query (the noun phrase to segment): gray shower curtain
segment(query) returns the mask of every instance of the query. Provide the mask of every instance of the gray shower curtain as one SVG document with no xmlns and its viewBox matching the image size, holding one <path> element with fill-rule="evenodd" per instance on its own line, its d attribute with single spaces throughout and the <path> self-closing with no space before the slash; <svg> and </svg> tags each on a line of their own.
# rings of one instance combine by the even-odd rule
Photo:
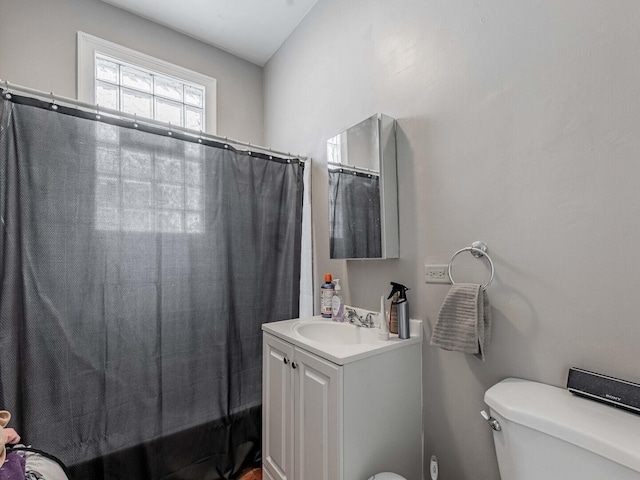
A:
<svg viewBox="0 0 640 480">
<path fill-rule="evenodd" d="M 38 100 L 17 96 L 0 100 L 0 208 L 2 235 L 0 239 L 0 407 L 13 413 L 12 426 L 33 446 L 60 457 L 80 479 L 176 479 L 235 478 L 244 467 L 260 461 L 261 324 L 298 316 L 303 163 L 275 158 L 181 135 L 106 117 L 97 122 L 95 115 L 60 106 L 56 112 Z"/>
<path fill-rule="evenodd" d="M 361 173 L 345 168 L 335 170 L 329 169 L 329 201 L 330 257 L 334 259 L 363 258 L 382 258 L 380 186 L 379 176 Z"/>
</svg>

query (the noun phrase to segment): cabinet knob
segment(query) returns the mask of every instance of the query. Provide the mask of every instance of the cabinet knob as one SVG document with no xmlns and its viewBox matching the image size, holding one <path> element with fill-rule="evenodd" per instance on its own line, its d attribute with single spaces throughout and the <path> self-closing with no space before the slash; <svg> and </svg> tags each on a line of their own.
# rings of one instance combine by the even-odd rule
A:
<svg viewBox="0 0 640 480">
<path fill-rule="evenodd" d="M 296 369 L 297 368 L 297 364 L 296 362 L 292 362 L 291 366 L 292 366 L 293 369 Z"/>
<path fill-rule="evenodd" d="M 288 363 L 288 359 L 289 358 L 285 357 L 283 359 L 284 364 L 287 365 Z"/>
</svg>

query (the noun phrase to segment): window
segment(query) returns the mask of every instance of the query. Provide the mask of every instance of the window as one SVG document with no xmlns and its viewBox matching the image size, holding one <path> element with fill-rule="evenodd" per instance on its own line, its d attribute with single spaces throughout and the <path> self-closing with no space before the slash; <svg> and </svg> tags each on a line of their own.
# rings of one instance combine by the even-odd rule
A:
<svg viewBox="0 0 640 480">
<path fill-rule="evenodd" d="M 96 229 L 101 230 L 115 230 L 135 232 L 158 232 L 195 234 L 204 232 L 204 146 L 195 143 L 181 142 L 169 148 L 141 143 L 133 138 L 135 131 L 127 131 L 105 123 L 95 122 L 97 142 L 96 154 Z"/>
<path fill-rule="evenodd" d="M 327 141 L 327 158 L 329 163 L 339 164 L 342 163 L 341 158 L 341 143 L 340 134 Z"/>
<path fill-rule="evenodd" d="M 196 130 L 202 130 L 212 134 L 216 134 L 216 79 L 200 74 L 84 33 L 78 31 L 78 96 L 79 100 L 136 115 Z"/>
<path fill-rule="evenodd" d="M 106 123 L 96 122 L 96 161 L 95 226 L 100 231 L 159 232 L 197 234 L 204 233 L 204 151 L 201 145 L 188 142 L 163 147 L 159 144 L 149 145 L 141 143 L 134 130 L 127 131 Z M 101 106 L 212 134 L 216 134 L 216 80 L 78 31 L 78 100 Z"/>
<path fill-rule="evenodd" d="M 205 90 L 203 86 L 184 82 L 175 78 L 131 65 L 105 55 L 96 53 L 95 60 L 96 71 L 95 86 L 95 100 L 98 105 L 146 118 L 150 118 L 196 130 L 204 130 L 204 110 Z"/>
</svg>

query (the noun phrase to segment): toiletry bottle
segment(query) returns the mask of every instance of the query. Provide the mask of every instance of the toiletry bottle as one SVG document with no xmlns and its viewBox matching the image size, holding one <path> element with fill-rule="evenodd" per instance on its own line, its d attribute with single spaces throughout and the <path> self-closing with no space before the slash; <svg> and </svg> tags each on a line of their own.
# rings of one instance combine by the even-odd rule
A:
<svg viewBox="0 0 640 480">
<path fill-rule="evenodd" d="M 398 334 L 398 327 L 397 306 L 397 302 L 400 295 L 396 292 L 392 291 L 388 298 L 392 299 L 389 314 L 389 332 L 394 334 Z"/>
<path fill-rule="evenodd" d="M 395 307 L 395 328 L 397 328 L 398 338 L 402 339 L 406 339 L 410 338 L 410 332 L 409 309 L 408 301 L 406 297 L 406 291 L 410 289 L 401 284 L 395 282 L 391 282 L 392 287 L 392 291 L 388 298 L 394 297 L 392 303 L 391 312 L 390 331 L 394 333 L 392 329 L 394 318 L 394 305 Z"/>
<path fill-rule="evenodd" d="M 332 300 L 332 310 L 333 320 L 339 322 L 344 322 L 345 310 L 344 302 L 341 293 L 340 279 L 334 279 L 335 288 L 334 293 Z"/>
<path fill-rule="evenodd" d="M 334 294 L 335 288 L 332 282 L 332 275 L 328 273 L 325 276 L 325 283 L 322 284 L 321 289 L 321 311 L 322 317 L 327 318 L 332 318 L 332 299 Z"/>
<path fill-rule="evenodd" d="M 385 299 L 383 294 L 380 303 L 380 331 L 378 334 L 378 339 L 382 341 L 389 341 L 389 325 L 385 309 Z"/>
<path fill-rule="evenodd" d="M 407 299 L 407 292 L 408 288 L 399 283 L 391 282 L 392 289 L 390 293 L 397 295 L 398 299 L 396 301 L 396 316 L 398 331 L 398 338 L 405 339 L 410 338 L 409 327 L 409 302 Z"/>
</svg>

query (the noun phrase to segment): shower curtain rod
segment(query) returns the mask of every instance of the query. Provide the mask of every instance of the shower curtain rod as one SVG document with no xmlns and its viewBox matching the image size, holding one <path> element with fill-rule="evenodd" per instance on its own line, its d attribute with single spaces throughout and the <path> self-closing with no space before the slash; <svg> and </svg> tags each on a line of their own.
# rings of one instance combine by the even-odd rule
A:
<svg viewBox="0 0 640 480">
<path fill-rule="evenodd" d="M 376 176 L 381 176 L 379 171 L 362 167 L 357 167 L 352 165 L 340 163 L 332 162 L 327 162 L 329 167 L 337 169 L 341 169 L 354 172 L 360 173 L 365 175 Z"/>
<path fill-rule="evenodd" d="M 123 119 L 131 120 L 133 122 L 158 127 L 167 128 L 171 131 L 178 131 L 205 140 L 211 140 L 217 142 L 236 145 L 248 148 L 252 150 L 259 150 L 265 153 L 278 155 L 297 159 L 303 163 L 309 158 L 304 156 L 292 154 L 288 152 L 279 151 L 253 144 L 210 134 L 202 131 L 197 131 L 148 118 L 140 117 L 116 110 L 87 103 L 74 99 L 54 94 L 53 92 L 46 92 L 10 83 L 9 81 L 0 79 L 0 87 L 7 93 L 18 92 L 50 100 L 53 106 L 58 102 L 91 111 L 96 113 L 96 115 L 105 114 Z"/>
</svg>

